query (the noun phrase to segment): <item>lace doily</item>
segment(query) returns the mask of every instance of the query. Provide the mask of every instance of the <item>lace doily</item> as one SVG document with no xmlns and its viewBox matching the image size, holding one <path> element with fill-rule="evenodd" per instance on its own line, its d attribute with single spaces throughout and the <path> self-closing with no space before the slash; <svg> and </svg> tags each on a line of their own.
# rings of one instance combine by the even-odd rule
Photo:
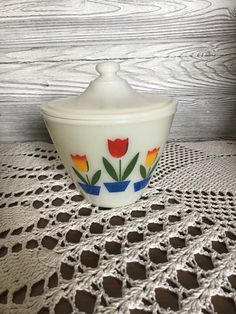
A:
<svg viewBox="0 0 236 314">
<path fill-rule="evenodd" d="M 9 314 L 20 313 L 24 314 L 108 313 L 136 314 L 167 313 L 236 313 L 236 163 L 236 143 L 228 141 L 217 141 L 213 142 L 167 144 L 155 175 L 143 196 L 137 203 L 123 208 L 107 209 L 95 207 L 86 202 L 73 185 L 58 157 L 53 145 L 44 143 L 6 144 L 0 146 L 1 162 L 0 243 L 0 313 Z"/>
</svg>

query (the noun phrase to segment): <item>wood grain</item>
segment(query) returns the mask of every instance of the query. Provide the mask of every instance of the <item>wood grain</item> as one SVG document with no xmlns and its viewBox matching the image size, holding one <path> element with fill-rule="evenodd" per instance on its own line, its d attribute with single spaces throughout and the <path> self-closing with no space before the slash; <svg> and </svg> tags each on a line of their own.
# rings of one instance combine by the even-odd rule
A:
<svg viewBox="0 0 236 314">
<path fill-rule="evenodd" d="M 67 44 L 70 42 L 77 43 L 111 41 L 120 41 L 139 40 L 145 38 L 145 40 L 159 40 L 167 42 L 171 40 L 183 41 L 195 39 L 203 41 L 210 38 L 218 38 L 224 39 L 228 37 L 232 40 L 232 35 L 236 34 L 235 23 L 235 2 L 232 0 L 225 1 L 217 0 L 212 1 L 206 0 L 190 1 L 186 0 L 132 1 L 79 1 L 77 5 L 75 1 L 53 1 L 52 3 L 44 1 L 33 1 L 27 0 L 23 2 L 19 1 L 8 1 L 1 2 L 2 10 L 3 34 L 6 39 L 7 46 L 12 43 L 17 44 L 51 45 L 60 43 L 60 45 Z"/>
<path fill-rule="evenodd" d="M 176 95 L 197 95 L 201 92 L 216 93 L 216 91 L 227 94 L 236 92 L 235 88 L 236 74 L 235 53 L 226 51 L 220 55 L 208 55 L 200 54 L 170 57 L 162 57 L 115 59 L 121 63 L 121 75 L 127 79 L 136 88 L 142 91 L 146 91 L 159 92 L 164 90 Z M 14 98 L 14 93 L 18 96 L 27 93 L 33 95 L 37 94 L 47 96 L 55 96 L 81 92 L 96 75 L 95 68 L 98 60 L 82 61 L 76 61 L 61 61 L 57 62 L 51 61 L 35 62 L 31 63 L 25 62 L 9 63 L 1 65 L 2 73 L 0 77 L 3 84 L 0 88 L 3 89 L 2 94 L 4 98 L 4 90 L 7 95 L 11 94 Z"/>
<path fill-rule="evenodd" d="M 235 0 L 220 1 L 196 0 L 198 1 L 176 0 L 166 1 L 162 0 L 110 1 L 41 0 L 37 1 L 29 0 L 5 0 L 0 3 L 0 120 L 1 142 L 49 139 L 39 114 L 39 105 L 49 100 L 81 92 L 95 76 L 94 66 L 101 60 L 114 60 L 121 63 L 121 75 L 129 81 L 133 87 L 142 92 L 156 92 L 177 97 L 180 105 L 169 139 L 197 139 L 236 136 L 236 4 Z"/>
</svg>

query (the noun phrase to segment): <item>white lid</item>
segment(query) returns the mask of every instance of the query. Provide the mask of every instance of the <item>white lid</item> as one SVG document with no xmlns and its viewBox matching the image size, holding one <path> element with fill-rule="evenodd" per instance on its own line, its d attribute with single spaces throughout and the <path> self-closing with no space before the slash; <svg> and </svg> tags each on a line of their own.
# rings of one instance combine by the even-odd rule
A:
<svg viewBox="0 0 236 314">
<path fill-rule="evenodd" d="M 118 63 L 110 61 L 106 61 L 98 64 L 95 68 L 100 75 L 95 80 L 91 82 L 86 90 L 78 96 L 76 96 L 55 100 L 41 106 L 42 112 L 47 115 L 59 118 L 81 120 L 108 120 L 133 118 L 152 116 L 156 114 L 166 115 L 173 114 L 176 109 L 176 102 L 173 98 L 152 94 L 141 94 L 135 91 L 124 79 L 120 78 L 117 74 L 120 68 Z"/>
</svg>

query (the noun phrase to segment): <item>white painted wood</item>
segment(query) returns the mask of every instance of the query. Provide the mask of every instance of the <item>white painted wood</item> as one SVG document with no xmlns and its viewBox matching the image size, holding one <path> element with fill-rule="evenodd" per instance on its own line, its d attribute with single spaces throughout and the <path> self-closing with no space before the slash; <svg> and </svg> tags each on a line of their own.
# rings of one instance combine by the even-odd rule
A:
<svg viewBox="0 0 236 314">
<path fill-rule="evenodd" d="M 171 56 L 171 55 L 156 57 L 139 57 L 114 59 L 121 62 L 121 70 L 120 74 L 127 79 L 136 88 L 142 91 L 159 92 L 182 96 L 186 95 L 197 95 L 207 91 L 207 94 L 235 94 L 236 71 L 235 54 L 236 44 L 232 44 L 232 48 L 223 50 L 217 53 L 211 55 L 192 51 L 181 56 Z M 81 92 L 96 75 L 95 66 L 101 58 L 88 61 L 72 60 L 63 60 L 59 61 L 51 60 L 40 62 L 35 61 L 30 63 L 26 62 L 2 63 L 1 67 L 2 71 L 0 78 L 2 85 L 0 89 L 3 97 L 10 95 L 19 97 L 29 93 L 30 97 L 39 95 L 46 96 L 68 95 Z"/>
<path fill-rule="evenodd" d="M 0 2 L 0 121 L 1 141 L 18 141 L 47 139 L 47 134 L 39 114 L 39 105 L 44 102 L 62 96 L 73 95 L 82 91 L 95 76 L 94 66 L 98 61 L 106 59 L 118 60 L 121 64 L 121 73 L 137 90 L 176 96 L 180 104 L 172 130 L 170 139 L 188 139 L 226 137 L 236 137 L 236 41 L 236 27 L 235 0 L 199 0 L 195 1 L 183 0 L 147 0 L 125 1 L 45 0 L 5 0 Z"/>
<path fill-rule="evenodd" d="M 1 48 L 0 53 L 0 63 L 7 63 L 28 62 L 28 63 L 48 61 L 56 62 L 63 61 L 96 61 L 106 59 L 116 59 L 125 60 L 129 59 L 162 58 L 173 59 L 177 57 L 193 60 L 206 60 L 219 57 L 223 55 L 226 56 L 231 53 L 232 57 L 232 62 L 236 49 L 236 43 L 234 39 L 226 40 L 195 41 L 191 40 L 185 42 L 178 41 L 174 42 L 162 42 L 145 40 L 145 38 L 136 42 L 132 41 L 124 44 L 120 43 L 101 42 L 99 46 L 95 43 L 87 42 L 80 45 L 72 44 L 54 46 L 49 43 L 47 47 L 43 46 L 33 48 L 25 46 L 21 48 L 17 45 L 15 45 L 8 50 Z"/>
</svg>

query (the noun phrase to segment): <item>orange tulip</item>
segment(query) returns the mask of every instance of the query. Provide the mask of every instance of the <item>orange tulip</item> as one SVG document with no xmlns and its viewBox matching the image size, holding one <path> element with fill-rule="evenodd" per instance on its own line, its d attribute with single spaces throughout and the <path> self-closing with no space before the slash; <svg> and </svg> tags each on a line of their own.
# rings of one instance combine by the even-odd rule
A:
<svg viewBox="0 0 236 314">
<path fill-rule="evenodd" d="M 160 147 L 157 147 L 152 150 L 147 152 L 146 158 L 145 162 L 146 166 L 151 167 L 156 159 L 157 156 L 160 149 Z"/>
<path fill-rule="evenodd" d="M 87 158 L 87 156 L 85 155 L 79 156 L 81 155 L 71 155 L 72 160 L 74 164 L 78 171 L 79 170 L 81 172 L 87 172 L 89 168 Z"/>
</svg>

